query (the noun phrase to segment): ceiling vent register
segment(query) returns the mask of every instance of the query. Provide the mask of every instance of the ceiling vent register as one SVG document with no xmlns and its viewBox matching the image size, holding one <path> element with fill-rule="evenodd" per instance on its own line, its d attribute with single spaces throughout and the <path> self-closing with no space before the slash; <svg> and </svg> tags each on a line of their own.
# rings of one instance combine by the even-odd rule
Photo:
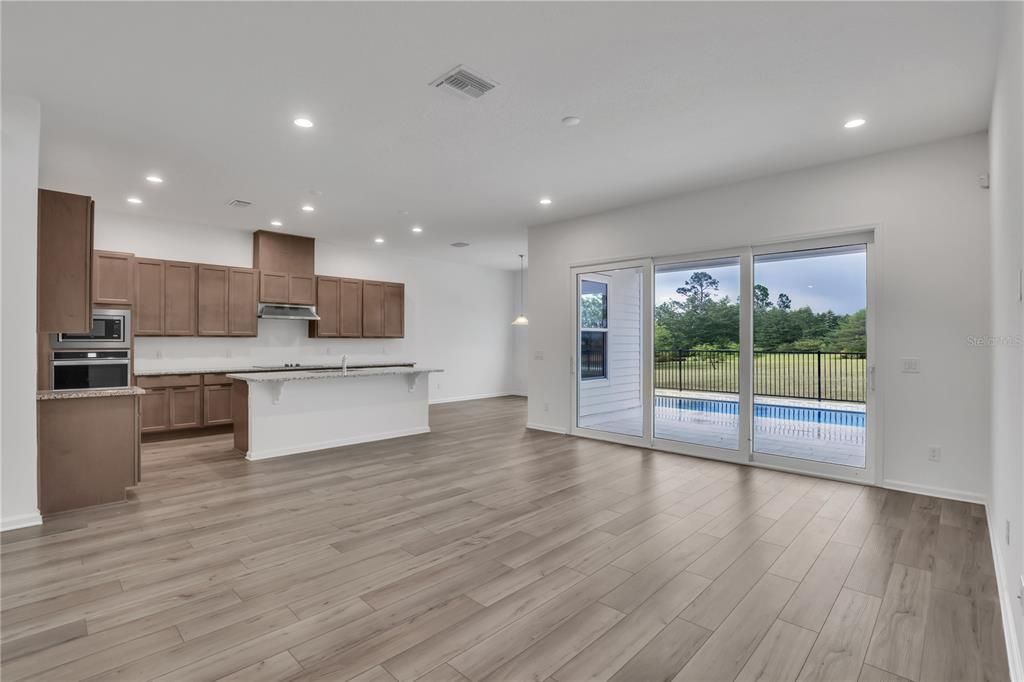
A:
<svg viewBox="0 0 1024 682">
<path fill-rule="evenodd" d="M 444 89 L 464 97 L 477 100 L 499 84 L 471 71 L 460 65 L 430 83 L 432 87 Z"/>
</svg>

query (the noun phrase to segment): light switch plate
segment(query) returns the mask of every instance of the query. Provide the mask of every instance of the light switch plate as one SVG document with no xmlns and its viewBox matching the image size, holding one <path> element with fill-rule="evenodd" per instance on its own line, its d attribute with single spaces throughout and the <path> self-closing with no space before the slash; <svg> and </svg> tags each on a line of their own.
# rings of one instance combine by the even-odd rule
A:
<svg viewBox="0 0 1024 682">
<path fill-rule="evenodd" d="M 920 362 L 919 358 L 902 358 L 901 363 L 902 369 L 902 373 L 920 373 Z"/>
</svg>

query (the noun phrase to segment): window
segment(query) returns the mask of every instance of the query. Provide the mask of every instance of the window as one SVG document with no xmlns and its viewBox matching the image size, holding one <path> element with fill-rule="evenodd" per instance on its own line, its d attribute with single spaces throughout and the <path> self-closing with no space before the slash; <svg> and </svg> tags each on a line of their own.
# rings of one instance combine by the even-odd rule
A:
<svg viewBox="0 0 1024 682">
<path fill-rule="evenodd" d="M 608 293 L 608 282 L 581 279 L 579 296 L 580 322 L 580 379 L 600 379 L 607 378 Z"/>
</svg>

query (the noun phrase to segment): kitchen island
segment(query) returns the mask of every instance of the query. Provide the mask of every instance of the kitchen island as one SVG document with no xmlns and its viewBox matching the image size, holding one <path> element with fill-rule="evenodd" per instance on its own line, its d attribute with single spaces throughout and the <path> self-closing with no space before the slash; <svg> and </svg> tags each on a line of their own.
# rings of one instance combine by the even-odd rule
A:
<svg viewBox="0 0 1024 682">
<path fill-rule="evenodd" d="M 227 374 L 232 381 L 232 413 L 234 417 L 234 446 L 250 460 L 258 460 L 320 450 L 347 445 L 429 432 L 428 393 L 428 374 L 442 370 L 402 366 L 352 369 L 309 370 Z"/>
</svg>

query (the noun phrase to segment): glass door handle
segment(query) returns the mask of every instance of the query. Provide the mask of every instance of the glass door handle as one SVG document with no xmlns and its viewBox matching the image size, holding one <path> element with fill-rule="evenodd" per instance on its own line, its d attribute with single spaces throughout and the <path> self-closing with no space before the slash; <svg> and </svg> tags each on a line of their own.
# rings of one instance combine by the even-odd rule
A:
<svg viewBox="0 0 1024 682">
<path fill-rule="evenodd" d="M 868 372 L 868 385 L 871 392 L 875 392 L 875 366 L 870 366 Z"/>
<path fill-rule="evenodd" d="M 569 365 L 570 375 L 575 375 L 575 358 L 574 356 L 570 356 L 570 360 Z"/>
</svg>

